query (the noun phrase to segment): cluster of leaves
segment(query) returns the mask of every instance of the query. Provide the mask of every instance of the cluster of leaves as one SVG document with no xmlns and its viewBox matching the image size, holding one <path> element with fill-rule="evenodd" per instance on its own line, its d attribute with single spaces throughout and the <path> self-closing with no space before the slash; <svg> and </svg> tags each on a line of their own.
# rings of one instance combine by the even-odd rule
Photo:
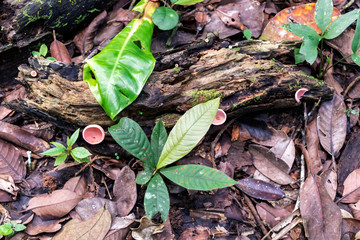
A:
<svg viewBox="0 0 360 240">
<path fill-rule="evenodd" d="M 209 190 L 226 187 L 236 184 L 237 182 L 219 170 L 205 166 L 199 165 L 181 165 L 164 168 L 167 166 L 179 160 L 191 151 L 205 135 L 214 119 L 220 102 L 219 98 L 203 103 L 199 104 L 189 110 L 181 117 L 168 135 L 162 122 L 158 121 L 152 132 L 150 143 L 146 135 L 138 124 L 129 118 L 121 118 L 118 124 L 109 128 L 109 132 L 119 145 L 136 157 L 144 162 L 144 171 L 137 176 L 136 183 L 143 185 L 147 185 L 144 201 L 145 210 L 148 217 L 151 218 L 159 211 L 164 222 L 167 218 L 170 205 L 169 194 L 163 180 L 162 175 L 169 179 L 173 182 L 185 188 L 195 190 Z"/>
<path fill-rule="evenodd" d="M 46 56 L 48 53 L 48 47 L 44 44 L 43 43 L 40 47 L 39 51 L 32 51 L 33 56 L 39 56 L 46 57 Z M 56 59 L 52 57 L 47 57 L 46 59 L 54 61 L 56 61 Z"/>
<path fill-rule="evenodd" d="M 312 28 L 305 25 L 293 23 L 285 24 L 280 27 L 291 32 L 304 39 L 300 49 L 295 49 L 295 58 L 296 64 L 305 61 L 311 64 L 315 61 L 318 55 L 318 47 L 320 43 L 320 55 L 321 61 L 323 61 L 322 56 L 323 45 L 324 39 L 333 39 L 337 37 L 359 17 L 360 10 L 358 9 L 352 11 L 340 16 L 332 22 L 333 12 L 333 0 L 318 0 L 315 7 L 315 22 L 321 31 L 320 35 Z M 350 55 L 356 64 L 360 66 L 360 56 L 356 54 L 360 48 L 360 33 L 359 20 L 358 22 L 355 35 L 352 42 L 352 48 L 353 54 Z M 324 72 L 327 72 L 328 67 Z"/>
<path fill-rule="evenodd" d="M 0 235 L 7 236 L 12 236 L 15 232 L 19 232 L 25 230 L 26 228 L 26 226 L 22 224 L 20 224 L 15 221 L 10 221 L 12 222 L 7 222 L 0 225 Z"/>
<path fill-rule="evenodd" d="M 56 147 L 47 150 L 44 152 L 40 154 L 50 156 L 56 156 L 55 164 L 54 165 L 56 166 L 62 163 L 66 160 L 69 155 L 71 155 L 74 160 L 78 162 L 90 162 L 90 161 L 88 157 L 92 155 L 91 154 L 86 148 L 82 147 L 80 147 L 72 148 L 79 136 L 79 133 L 80 129 L 78 129 L 72 134 L 71 138 L 67 137 L 67 146 L 66 148 L 63 144 L 56 142 L 50 142 Z"/>
<path fill-rule="evenodd" d="M 359 112 L 353 109 L 350 108 L 345 110 L 344 111 L 349 118 L 351 114 L 355 115 L 359 115 Z"/>
</svg>

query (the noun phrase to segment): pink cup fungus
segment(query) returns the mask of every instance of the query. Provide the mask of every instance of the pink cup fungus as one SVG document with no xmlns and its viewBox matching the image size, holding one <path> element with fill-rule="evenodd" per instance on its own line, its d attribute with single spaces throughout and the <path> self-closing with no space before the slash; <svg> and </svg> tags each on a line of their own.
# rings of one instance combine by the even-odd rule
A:
<svg viewBox="0 0 360 240">
<path fill-rule="evenodd" d="M 297 90 L 295 94 L 295 98 L 296 102 L 300 103 L 300 101 L 301 97 L 305 94 L 304 93 L 308 91 L 308 89 L 304 88 L 300 88 L 302 89 Z"/>
<path fill-rule="evenodd" d="M 217 113 L 214 119 L 212 124 L 215 125 L 219 125 L 223 124 L 226 120 L 227 116 L 225 112 L 226 111 L 221 110 L 223 109 L 218 109 Z"/>
<path fill-rule="evenodd" d="M 89 126 L 85 127 L 82 133 L 83 139 L 88 143 L 93 145 L 101 143 L 104 139 L 105 137 L 105 133 L 102 127 L 98 125 L 94 124 L 90 125 L 87 125 Z"/>
</svg>

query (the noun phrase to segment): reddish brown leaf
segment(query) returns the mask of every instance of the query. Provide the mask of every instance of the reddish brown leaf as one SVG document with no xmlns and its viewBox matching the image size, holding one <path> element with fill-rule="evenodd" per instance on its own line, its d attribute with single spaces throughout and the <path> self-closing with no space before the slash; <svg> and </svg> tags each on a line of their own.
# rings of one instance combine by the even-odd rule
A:
<svg viewBox="0 0 360 240">
<path fill-rule="evenodd" d="M 321 184 L 324 186 L 328 193 L 331 199 L 334 200 L 336 195 L 337 187 L 337 174 L 333 169 L 329 169 L 325 171 L 320 175 L 321 179 Z"/>
<path fill-rule="evenodd" d="M 74 192 L 80 196 L 82 196 L 86 193 L 87 187 L 86 181 L 84 177 L 82 176 L 77 176 L 79 177 L 74 177 L 68 180 L 64 185 L 63 189 L 72 191 L 73 192 Z"/>
<path fill-rule="evenodd" d="M 265 147 L 254 145 L 250 145 L 249 150 L 251 154 L 254 165 L 261 173 L 273 181 L 280 184 L 285 185 L 290 184 L 296 181 L 288 175 L 289 168 L 286 163 L 284 163 L 281 159 L 277 159 L 273 153 Z"/>
<path fill-rule="evenodd" d="M 309 175 L 305 182 L 303 186 L 300 190 L 300 211 L 306 228 L 309 235 L 309 239 L 319 240 L 336 239 L 340 239 L 341 233 L 341 227 L 342 217 L 341 212 L 339 208 L 331 199 L 328 194 L 326 190 L 321 184 L 319 177 L 313 175 Z"/>
<path fill-rule="evenodd" d="M 106 21 L 107 13 L 105 10 L 96 16 L 88 26 L 87 28 L 86 28 L 74 37 L 74 42 L 75 44 L 83 55 L 84 55 L 93 48 L 93 40 L 97 31 L 99 26 Z"/>
<path fill-rule="evenodd" d="M 349 206 L 354 217 L 356 219 L 360 220 L 360 201 L 357 201 L 359 202 L 353 204 L 349 204 Z"/>
<path fill-rule="evenodd" d="M 250 196 L 258 199 L 265 200 L 275 201 L 285 197 L 285 193 L 278 187 L 269 183 L 263 181 L 250 178 L 246 178 L 248 179 L 242 179 L 238 181 L 238 182 L 235 186 L 237 187 L 245 193 Z"/>
<path fill-rule="evenodd" d="M 64 221 L 64 219 L 56 220 L 50 220 L 46 221 L 42 220 L 39 216 L 35 215 L 34 219 L 26 226 L 26 228 L 25 232 L 30 235 L 36 235 L 40 233 L 45 233 L 43 232 L 51 233 L 56 232 L 61 229 L 61 225 L 60 222 Z"/>
<path fill-rule="evenodd" d="M 306 133 L 306 141 L 307 149 L 309 156 L 311 166 L 307 166 L 310 168 L 310 172 L 314 174 L 316 174 L 320 171 L 321 171 L 323 167 L 321 161 L 319 154 L 319 148 L 320 144 L 318 135 L 317 134 L 317 121 L 315 116 L 312 121 L 307 124 Z"/>
<path fill-rule="evenodd" d="M 125 166 L 121 171 L 114 184 L 114 196 L 116 197 L 116 201 L 118 212 L 120 216 L 127 216 L 135 205 L 137 198 L 137 194 L 135 178 L 135 173 L 127 166 Z"/>
<path fill-rule="evenodd" d="M 320 107 L 318 116 L 317 121 L 318 137 L 319 135 L 320 142 L 324 149 L 330 154 L 336 156 L 339 151 L 342 147 L 345 141 L 347 125 L 347 119 L 345 111 L 346 107 L 342 98 L 335 93 L 333 99 L 330 101 L 323 102 Z"/>
<path fill-rule="evenodd" d="M 287 40 L 300 40 L 301 38 L 285 30 L 277 27 L 288 23 L 296 23 L 306 25 L 311 27 L 320 34 L 321 30 L 317 26 L 315 22 L 314 16 L 315 8 L 315 3 L 308 3 L 310 4 L 305 4 L 297 6 L 286 8 L 281 11 L 273 18 L 269 21 L 262 34 L 260 38 L 262 40 L 274 41 Z M 332 21 L 336 19 L 340 14 L 340 12 L 334 6 L 333 10 L 333 14 Z"/>
<path fill-rule="evenodd" d="M 344 218 L 342 222 L 341 229 L 341 235 L 342 235 L 341 239 L 343 240 L 347 240 L 347 239 L 351 240 L 354 239 L 355 234 L 359 232 L 360 230 L 360 220 L 358 220 L 350 218 Z M 351 237 L 352 236 L 354 237 Z"/>
<path fill-rule="evenodd" d="M 41 138 L 47 141 L 50 141 L 53 137 L 55 132 L 52 124 L 44 122 L 39 122 L 41 123 L 31 124 L 25 125 L 21 127 L 24 130 L 32 134 L 37 137 Z"/>
<path fill-rule="evenodd" d="M 23 130 L 19 127 L 15 125 L 9 123 L 3 122 L 0 121 L 0 138 L 4 139 L 17 145 L 24 148 L 36 153 L 38 153 L 42 152 L 46 150 L 50 147 L 48 143 L 41 139 L 34 136 L 26 131 Z"/>
<path fill-rule="evenodd" d="M 66 224 L 59 233 L 54 236 L 53 240 L 75 239 L 80 240 L 95 240 L 104 239 L 105 236 L 110 228 L 111 222 L 111 216 L 108 210 L 101 208 L 97 214 L 92 218 L 85 221 L 81 221 L 77 219 L 73 219 Z"/>
<path fill-rule="evenodd" d="M 256 208 L 259 215 L 264 222 L 271 227 L 273 227 L 284 219 L 292 213 L 290 212 L 284 208 L 276 208 L 269 205 L 264 202 L 263 202 L 256 204 Z"/>
<path fill-rule="evenodd" d="M 53 32 L 54 41 L 51 43 L 50 48 L 51 56 L 55 58 L 58 61 L 62 62 L 66 64 L 71 64 L 71 58 L 69 53 L 65 45 L 61 42 L 57 40 L 56 39 L 55 32 Z"/>
<path fill-rule="evenodd" d="M 341 202 L 346 203 L 355 203 L 359 201 L 360 199 L 360 169 L 356 169 L 348 175 L 344 183 L 344 188 L 342 196 L 347 196 L 341 200 Z"/>
<path fill-rule="evenodd" d="M 210 229 L 206 227 L 203 227 L 199 225 L 194 228 L 189 228 L 187 229 L 183 232 L 182 233 L 178 239 L 179 240 L 201 240 L 210 239 Z"/>
<path fill-rule="evenodd" d="M 63 189 L 61 190 L 56 190 L 50 194 L 45 194 L 39 195 L 33 198 L 29 201 L 27 210 L 31 210 L 34 212 L 44 220 L 48 220 L 55 219 L 62 217 L 69 213 L 78 203 L 82 198 L 82 197 L 72 191 Z"/>
<path fill-rule="evenodd" d="M 23 157 L 19 149 L 8 143 L 4 141 L 0 140 L 0 174 L 5 175 L 9 175 L 13 178 L 15 182 L 21 182 L 24 177 L 25 177 L 26 173 L 26 166 L 24 162 Z"/>
</svg>

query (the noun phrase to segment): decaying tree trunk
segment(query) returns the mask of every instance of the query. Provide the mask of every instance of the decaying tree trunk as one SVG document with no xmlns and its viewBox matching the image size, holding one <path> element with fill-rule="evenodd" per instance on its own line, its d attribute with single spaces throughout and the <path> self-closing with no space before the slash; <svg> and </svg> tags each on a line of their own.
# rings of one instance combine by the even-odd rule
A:
<svg viewBox="0 0 360 240">
<path fill-rule="evenodd" d="M 246 113 L 267 109 L 294 107 L 299 105 L 294 99 L 294 95 L 297 89 L 302 88 L 315 89 L 324 98 L 330 98 L 333 92 L 321 81 L 294 70 L 292 66 L 282 64 L 273 58 L 278 58 L 289 55 L 296 43 L 287 43 L 275 44 L 259 41 L 245 41 L 231 48 L 209 49 L 198 49 L 201 44 L 197 44 L 187 49 L 173 52 L 157 59 L 157 66 L 137 100 L 121 113 L 120 116 L 127 116 L 139 121 L 144 125 L 152 125 L 154 120 L 160 117 L 164 123 L 170 125 L 181 114 L 196 104 L 220 96 L 222 97 L 221 106 L 230 116 L 239 116 Z M 5 104 L 16 110 L 44 117 L 58 125 L 69 124 L 79 126 L 83 126 L 94 123 L 106 126 L 114 124 L 105 113 L 96 101 L 88 87 L 86 82 L 81 81 L 81 69 L 79 73 L 79 81 L 66 80 L 71 74 L 75 77 L 78 69 L 74 66 L 59 65 L 37 57 L 32 65 L 37 67 L 33 69 L 26 65 L 21 65 L 18 80 L 24 84 L 28 92 L 28 96 Z M 35 70 L 39 73 L 37 77 L 30 77 L 30 70 Z"/>
<path fill-rule="evenodd" d="M 113 5 L 117 0 L 20 0 L 5 0 L 0 2 L 0 24 L 1 28 L 0 35 L 0 71 L 2 74 L 2 81 L 8 81 L 16 75 L 17 66 L 25 62 L 34 50 L 38 51 L 41 44 L 44 43 L 48 45 L 52 40 L 50 32 L 53 28 L 64 35 L 75 33 L 78 30 L 84 28 L 88 22 L 92 20 L 97 14 Z M 124 0 L 123 5 L 130 0 Z"/>
</svg>

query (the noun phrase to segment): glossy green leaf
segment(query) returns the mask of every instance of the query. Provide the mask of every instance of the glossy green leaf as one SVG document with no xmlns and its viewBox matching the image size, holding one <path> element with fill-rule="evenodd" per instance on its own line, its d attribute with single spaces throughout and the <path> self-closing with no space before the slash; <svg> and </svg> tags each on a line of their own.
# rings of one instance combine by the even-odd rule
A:
<svg viewBox="0 0 360 240">
<path fill-rule="evenodd" d="M 70 147 L 72 147 L 75 143 L 77 140 L 79 136 L 80 129 L 77 129 L 72 135 L 70 138 L 67 138 L 67 145 Z"/>
<path fill-rule="evenodd" d="M 72 148 L 71 152 L 74 157 L 75 155 L 75 157 L 80 159 L 88 157 L 92 155 L 86 148 L 82 147 L 78 147 L 73 149 Z"/>
<path fill-rule="evenodd" d="M 232 186 L 238 182 L 228 176 L 224 173 L 216 169 L 201 165 L 196 165 L 190 164 L 188 165 L 182 165 L 165 168 L 161 169 L 160 172 L 169 179 L 175 183 L 185 188 L 193 190 L 199 190 L 204 191 L 227 187 Z"/>
<path fill-rule="evenodd" d="M 245 38 L 248 40 L 250 40 L 252 36 L 252 34 L 250 30 L 249 29 L 245 29 L 243 33 Z"/>
<path fill-rule="evenodd" d="M 63 148 L 65 151 L 66 148 L 63 144 L 56 142 L 49 142 L 58 148 Z"/>
<path fill-rule="evenodd" d="M 141 127 L 137 123 L 131 119 L 125 117 L 120 119 L 119 123 L 109 128 L 109 131 L 111 135 L 118 144 L 132 155 L 150 165 L 151 166 L 155 167 L 155 162 L 153 153 L 149 141 Z"/>
<path fill-rule="evenodd" d="M 14 232 L 9 223 L 5 223 L 1 225 L 0 226 L 0 234 L 5 236 L 12 235 Z"/>
<path fill-rule="evenodd" d="M 360 66 L 360 56 L 356 54 L 352 54 L 351 56 L 353 61 L 359 66 Z"/>
<path fill-rule="evenodd" d="M 11 222 L 11 223 L 14 230 L 18 232 L 21 231 L 25 230 L 26 228 L 26 226 L 22 224 L 17 223 L 14 221 Z"/>
<path fill-rule="evenodd" d="M 199 2 L 201 2 L 204 0 L 171 0 L 171 3 L 177 5 L 193 5 Z"/>
<path fill-rule="evenodd" d="M 143 185 L 149 182 L 149 181 L 153 175 L 153 171 L 150 171 L 150 169 L 144 169 L 144 171 L 138 174 L 135 180 L 136 183 L 140 185 Z"/>
<path fill-rule="evenodd" d="M 315 14 L 314 18 L 317 25 L 320 29 L 323 34 L 329 25 L 331 21 L 333 13 L 333 1 L 331 0 L 319 0 L 316 2 L 315 9 Z"/>
<path fill-rule="evenodd" d="M 304 38 L 302 45 L 301 45 L 299 53 L 304 55 L 305 59 L 309 64 L 313 64 L 316 59 L 318 55 L 318 51 L 317 48 L 319 44 L 319 43 L 318 39 L 310 39 L 306 37 L 307 38 Z"/>
<path fill-rule="evenodd" d="M 357 23 L 354 36 L 353 38 L 351 47 L 353 52 L 354 53 L 356 54 L 360 47 L 360 13 L 357 20 Z"/>
<path fill-rule="evenodd" d="M 42 44 L 39 51 L 40 55 L 45 57 L 47 55 L 48 51 L 48 47 L 44 44 Z"/>
<path fill-rule="evenodd" d="M 32 51 L 32 55 L 35 56 L 40 56 L 40 53 L 37 51 Z"/>
<path fill-rule="evenodd" d="M 152 133 L 151 138 L 151 146 L 154 156 L 155 162 L 155 166 L 156 166 L 163 148 L 168 137 L 168 135 L 164 126 L 161 120 L 159 120 L 155 126 Z"/>
<path fill-rule="evenodd" d="M 58 61 L 53 57 L 48 57 L 45 59 L 53 61 Z"/>
<path fill-rule="evenodd" d="M 357 9 L 340 16 L 331 23 L 331 24 L 326 31 L 325 36 L 324 34 L 325 39 L 333 39 L 337 37 L 349 26 L 358 18 L 359 14 L 359 9 Z"/>
<path fill-rule="evenodd" d="M 299 48 L 295 48 L 294 50 L 295 64 L 297 64 L 301 63 L 305 61 L 305 57 L 304 55 L 300 53 L 300 49 Z"/>
<path fill-rule="evenodd" d="M 137 11 L 141 13 L 143 13 L 145 8 L 148 1 L 149 0 L 142 0 L 140 1 L 136 4 L 132 10 L 133 11 Z"/>
<path fill-rule="evenodd" d="M 57 157 L 55 160 L 54 166 L 60 165 L 61 164 L 66 160 L 68 155 L 67 154 L 65 151 L 64 153 L 63 153 L 58 156 Z"/>
<path fill-rule="evenodd" d="M 152 17 L 152 19 L 155 25 L 160 29 L 165 31 L 166 30 L 170 30 L 174 28 L 178 23 L 179 21 L 179 17 L 177 13 L 177 12 L 170 8 L 166 7 L 160 7 L 156 9 Z"/>
<path fill-rule="evenodd" d="M 220 103 L 220 98 L 217 98 L 204 103 L 199 104 L 187 111 L 177 122 L 169 134 L 168 138 L 161 154 L 156 168 L 159 169 L 180 159 L 190 152 L 197 144 L 203 137 L 207 132 L 215 117 Z"/>
<path fill-rule="evenodd" d="M 169 194 L 166 186 L 161 176 L 158 173 L 154 175 L 154 176 L 149 183 L 145 194 L 144 201 L 144 205 L 146 214 L 149 219 L 151 219 L 157 212 L 161 213 L 161 217 L 164 223 L 166 220 L 169 212 L 170 204 Z"/>
<path fill-rule="evenodd" d="M 87 162 L 91 162 L 89 158 L 88 157 L 84 158 L 80 158 L 76 157 L 72 152 L 70 154 L 74 160 L 80 163 Z"/>
<path fill-rule="evenodd" d="M 56 147 L 54 148 L 49 149 L 44 152 L 40 153 L 41 155 L 52 156 L 57 156 L 66 151 L 66 149 L 61 147 L 61 148 Z"/>
<path fill-rule="evenodd" d="M 306 38 L 318 39 L 319 42 L 321 38 L 316 31 L 312 28 L 308 26 L 299 24 L 295 24 L 291 23 L 292 24 L 285 24 L 278 27 L 281 28 L 282 28 L 293 33 L 294 34 L 302 38 Z"/>
<path fill-rule="evenodd" d="M 118 35 L 113 38 L 99 54 L 88 60 L 84 67 L 83 76 L 84 81 L 88 82 L 90 88 L 96 99 L 110 117 L 115 120 L 117 115 L 126 107 L 132 103 L 139 95 L 146 81 L 152 72 L 155 65 L 155 60 L 150 50 L 151 41 L 153 30 L 153 24 L 151 20 L 146 17 L 139 19 L 135 19 L 128 24 Z"/>
</svg>

